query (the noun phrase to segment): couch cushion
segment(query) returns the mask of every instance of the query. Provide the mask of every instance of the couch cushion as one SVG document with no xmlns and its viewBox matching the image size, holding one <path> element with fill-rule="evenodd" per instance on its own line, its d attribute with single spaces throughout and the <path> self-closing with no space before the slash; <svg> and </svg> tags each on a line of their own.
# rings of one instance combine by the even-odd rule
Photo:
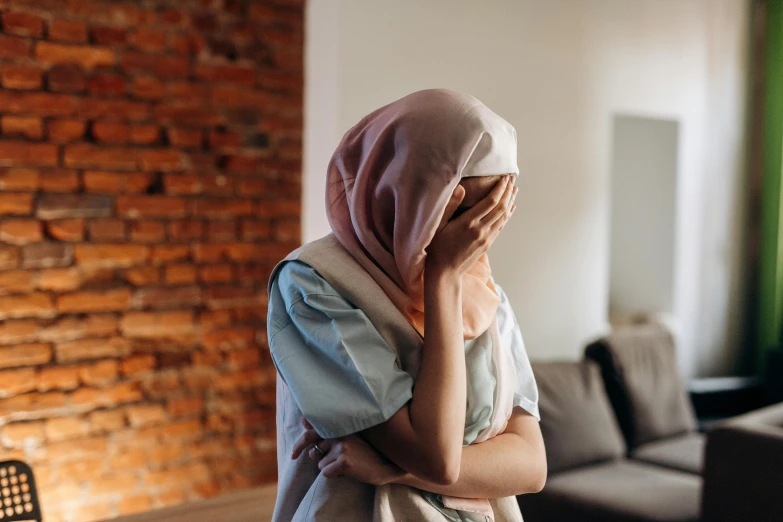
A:
<svg viewBox="0 0 783 522">
<path fill-rule="evenodd" d="M 609 335 L 591 344 L 585 351 L 585 356 L 598 362 L 601 366 L 606 388 L 629 447 L 634 448 L 642 444 L 673 436 L 695 431 L 697 425 L 694 411 L 678 369 L 673 337 L 664 326 L 654 323 L 618 327 Z"/>
<path fill-rule="evenodd" d="M 589 466 L 552 476 L 539 494 L 520 495 L 518 499 L 525 522 L 694 522 L 699 520 L 701 478 L 696 475 L 669 470 L 660 467 L 627 460 L 617 461 Z"/>
<path fill-rule="evenodd" d="M 668 438 L 663 440 L 645 444 L 636 449 L 632 453 L 633 459 L 692 473 L 701 474 L 703 469 L 705 436 L 698 433 L 692 433 L 687 435 Z"/>
<path fill-rule="evenodd" d="M 537 362 L 532 365 L 539 392 L 540 425 L 545 445 L 549 472 L 554 473 L 586 464 L 614 459 L 625 454 L 626 448 L 601 381 L 600 371 L 597 365 L 590 361 L 576 362 Z"/>
</svg>

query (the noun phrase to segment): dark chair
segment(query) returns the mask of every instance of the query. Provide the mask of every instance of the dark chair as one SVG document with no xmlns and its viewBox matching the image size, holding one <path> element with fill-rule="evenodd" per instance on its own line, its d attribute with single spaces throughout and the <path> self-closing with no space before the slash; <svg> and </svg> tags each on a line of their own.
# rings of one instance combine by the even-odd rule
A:
<svg viewBox="0 0 783 522">
<path fill-rule="evenodd" d="M 41 522 L 42 516 L 32 469 L 26 463 L 16 460 L 0 461 L 0 522 L 26 521 L 33 520 Z"/>
</svg>

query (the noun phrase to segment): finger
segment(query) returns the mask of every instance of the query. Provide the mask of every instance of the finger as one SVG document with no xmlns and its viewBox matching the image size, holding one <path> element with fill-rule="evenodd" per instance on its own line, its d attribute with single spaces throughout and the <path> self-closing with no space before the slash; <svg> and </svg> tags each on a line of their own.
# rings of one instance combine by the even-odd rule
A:
<svg viewBox="0 0 783 522">
<path fill-rule="evenodd" d="M 336 460 L 323 467 L 320 472 L 327 477 L 338 477 L 344 475 L 343 463 L 341 459 L 336 459 Z"/>
<path fill-rule="evenodd" d="M 441 221 L 438 227 L 439 232 L 448 222 L 454 214 L 465 196 L 465 190 L 463 186 L 458 184 L 455 188 L 444 211 Z"/>
<path fill-rule="evenodd" d="M 509 181 L 503 194 L 501 199 L 495 207 L 481 219 L 481 224 L 486 226 L 494 224 L 499 219 L 503 217 L 510 208 L 517 189 L 513 184 L 513 181 Z"/>
<path fill-rule="evenodd" d="M 501 217 L 496 220 L 490 227 L 488 234 L 488 239 L 487 244 L 491 246 L 499 234 L 505 226 L 516 208 L 516 205 L 513 205 L 503 213 Z M 489 249 L 489 246 L 486 248 Z"/>
<path fill-rule="evenodd" d="M 327 466 L 339 458 L 338 452 L 331 452 L 326 454 L 323 458 L 319 460 L 318 465 L 319 469 L 323 470 Z"/>
<path fill-rule="evenodd" d="M 305 417 L 303 417 L 302 416 L 301 421 L 303 425 L 306 429 L 310 430 L 314 429 L 313 427 Z"/>
<path fill-rule="evenodd" d="M 487 195 L 465 212 L 459 217 L 465 219 L 470 223 L 475 223 L 479 221 L 497 205 L 501 199 L 511 176 L 503 176 L 495 185 Z"/>
<path fill-rule="evenodd" d="M 321 439 L 315 430 L 306 430 L 300 437 L 296 442 L 293 447 L 291 455 L 291 459 L 295 459 L 310 445 L 316 443 Z"/>
</svg>

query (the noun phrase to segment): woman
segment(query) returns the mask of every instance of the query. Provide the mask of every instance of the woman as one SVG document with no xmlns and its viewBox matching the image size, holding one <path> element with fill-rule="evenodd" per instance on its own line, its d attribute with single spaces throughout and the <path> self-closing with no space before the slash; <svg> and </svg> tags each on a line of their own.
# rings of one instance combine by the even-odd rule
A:
<svg viewBox="0 0 783 522">
<path fill-rule="evenodd" d="M 515 210 L 516 134 L 513 127 L 473 97 L 440 89 L 416 92 L 371 113 L 345 134 L 329 165 L 326 206 L 333 233 L 297 249 L 276 267 L 269 280 L 268 342 L 278 373 L 278 497 L 273 520 L 379 521 L 422 520 L 522 521 L 514 495 L 540 491 L 546 478 L 545 454 L 538 422 L 537 390 L 514 314 L 503 291 L 492 279 L 486 252 Z"/>
</svg>

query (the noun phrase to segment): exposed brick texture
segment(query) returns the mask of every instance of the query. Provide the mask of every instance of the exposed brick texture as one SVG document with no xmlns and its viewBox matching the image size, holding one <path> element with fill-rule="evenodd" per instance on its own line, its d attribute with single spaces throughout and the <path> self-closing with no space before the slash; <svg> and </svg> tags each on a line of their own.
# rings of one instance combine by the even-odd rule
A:
<svg viewBox="0 0 783 522">
<path fill-rule="evenodd" d="M 0 459 L 21 458 L 34 468 L 47 522 L 88 522 L 193 500 L 276 480 L 274 393 L 275 371 L 266 346 L 266 284 L 273 264 L 299 244 L 303 65 L 303 0 L 0 0 Z"/>
</svg>

